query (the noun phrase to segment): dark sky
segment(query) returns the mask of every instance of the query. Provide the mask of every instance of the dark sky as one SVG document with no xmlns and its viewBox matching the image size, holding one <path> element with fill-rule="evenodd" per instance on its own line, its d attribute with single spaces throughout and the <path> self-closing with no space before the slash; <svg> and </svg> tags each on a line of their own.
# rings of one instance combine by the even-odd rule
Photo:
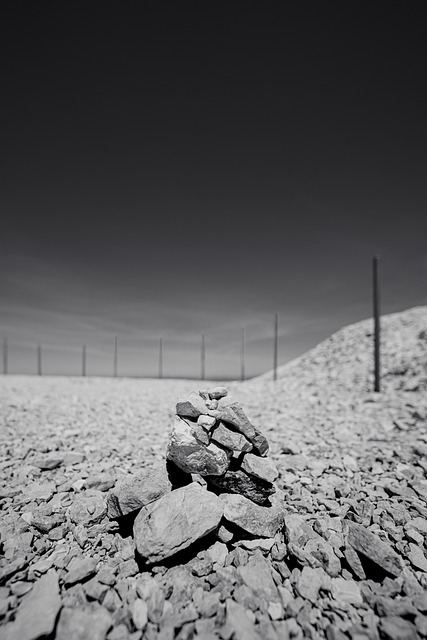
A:
<svg viewBox="0 0 427 640">
<path fill-rule="evenodd" d="M 198 375 L 200 332 L 206 332 L 208 376 L 238 376 L 240 326 L 247 328 L 247 375 L 271 369 L 273 314 L 280 313 L 280 363 L 296 356 L 343 325 L 371 315 L 370 267 L 373 254 L 383 255 L 383 310 L 388 313 L 427 302 L 427 154 L 426 23 L 423 3 L 359 2 L 174 2 L 85 3 L 3 3 L 1 10 L 1 123 L 0 332 L 9 339 L 9 371 L 35 371 L 34 344 L 43 343 L 45 371 L 70 373 L 79 371 L 79 344 L 88 343 L 89 373 L 111 372 L 113 335 L 119 335 L 119 368 L 122 374 L 157 374 L 157 336 L 164 335 L 165 375 Z"/>
</svg>

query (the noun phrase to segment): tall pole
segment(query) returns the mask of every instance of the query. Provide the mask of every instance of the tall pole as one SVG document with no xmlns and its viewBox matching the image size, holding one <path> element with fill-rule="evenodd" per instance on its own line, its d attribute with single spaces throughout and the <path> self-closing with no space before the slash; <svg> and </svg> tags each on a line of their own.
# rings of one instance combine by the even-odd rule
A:
<svg viewBox="0 0 427 640">
<path fill-rule="evenodd" d="M 82 376 L 85 377 L 86 375 L 86 345 L 83 345 L 82 348 Z"/>
<path fill-rule="evenodd" d="M 277 380 L 277 376 L 278 354 L 278 315 L 276 312 L 275 316 L 274 329 L 274 343 L 273 366 L 273 378 L 275 382 Z"/>
<path fill-rule="evenodd" d="M 115 336 L 114 349 L 114 368 L 113 373 L 114 377 L 117 377 L 118 356 L 118 341 L 117 336 Z"/>
<path fill-rule="evenodd" d="M 381 265 L 380 256 L 376 255 L 373 259 L 373 304 L 374 326 L 374 392 L 380 392 L 380 326 L 381 304 Z"/>
<path fill-rule="evenodd" d="M 245 326 L 243 326 L 241 330 L 241 381 L 245 381 L 245 351 L 246 333 Z"/>
<path fill-rule="evenodd" d="M 8 372 L 8 343 L 7 338 L 4 338 L 3 345 L 3 373 L 5 376 Z"/>
<path fill-rule="evenodd" d="M 160 337 L 159 342 L 159 378 L 163 378 L 163 342 L 162 337 Z"/>
<path fill-rule="evenodd" d="M 38 365 L 37 370 L 38 368 L 38 375 L 42 375 L 42 348 L 40 344 L 38 345 L 37 354 L 37 361 Z"/>
<path fill-rule="evenodd" d="M 203 332 L 201 335 L 201 379 L 205 381 L 205 358 L 206 354 L 205 345 L 205 336 Z"/>
</svg>

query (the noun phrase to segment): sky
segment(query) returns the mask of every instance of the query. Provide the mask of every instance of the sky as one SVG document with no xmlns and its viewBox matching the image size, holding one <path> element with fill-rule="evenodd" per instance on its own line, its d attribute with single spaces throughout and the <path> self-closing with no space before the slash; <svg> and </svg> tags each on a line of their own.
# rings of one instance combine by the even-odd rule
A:
<svg viewBox="0 0 427 640">
<path fill-rule="evenodd" d="M 382 312 L 388 313 L 427 303 L 427 110 L 425 22 L 422 3 L 303 1 L 292 3 L 232 2 L 80 3 L 4 3 L 0 9 L 2 73 L 0 168 L 0 338 L 8 341 L 8 373 L 36 373 L 38 344 L 42 345 L 43 373 L 80 375 L 83 343 L 87 345 L 87 374 L 111 375 L 115 335 L 118 339 L 118 375 L 157 376 L 159 336 L 163 341 L 163 376 L 199 377 L 201 333 L 205 333 L 207 378 L 239 378 L 241 367 L 241 326 L 246 328 L 245 375 L 249 377 L 272 368 L 274 314 L 279 313 L 279 364 L 295 358 L 344 325 L 369 317 L 372 313 L 371 266 L 373 255 L 382 255 Z"/>
</svg>

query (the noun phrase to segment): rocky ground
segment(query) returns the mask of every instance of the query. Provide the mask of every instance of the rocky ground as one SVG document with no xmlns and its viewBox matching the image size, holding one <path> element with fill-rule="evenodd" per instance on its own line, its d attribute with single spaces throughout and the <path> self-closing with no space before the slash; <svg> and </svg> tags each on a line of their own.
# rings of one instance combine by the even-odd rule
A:
<svg viewBox="0 0 427 640">
<path fill-rule="evenodd" d="M 8 377 L 0 379 L 0 538 L 0 638 L 27 640 L 40 638 L 112 640 L 148 638 L 250 639 L 317 638 L 362 640 L 366 638 L 407 639 L 427 637 L 427 309 L 423 307 L 383 318 L 383 390 L 379 395 L 370 391 L 371 321 L 345 328 L 301 358 L 281 368 L 276 383 L 267 375 L 243 384 L 229 384 L 229 390 L 270 441 L 270 455 L 280 472 L 277 482 L 285 497 L 284 527 L 272 538 L 260 537 L 236 530 L 232 541 L 218 541 L 214 532 L 165 562 L 143 567 L 137 556 L 131 526 L 105 516 L 105 495 L 123 478 L 164 459 L 178 395 L 200 387 L 195 381 Z"/>
</svg>

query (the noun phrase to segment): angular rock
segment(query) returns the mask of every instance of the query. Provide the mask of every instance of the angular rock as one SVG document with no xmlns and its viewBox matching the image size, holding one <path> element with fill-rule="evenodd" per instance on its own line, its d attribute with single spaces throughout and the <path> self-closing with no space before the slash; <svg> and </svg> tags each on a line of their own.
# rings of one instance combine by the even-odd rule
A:
<svg viewBox="0 0 427 640">
<path fill-rule="evenodd" d="M 308 566 L 304 566 L 298 577 L 295 586 L 295 588 L 301 597 L 306 599 L 314 604 L 318 601 L 319 589 L 330 590 L 331 584 L 331 579 L 322 568 L 312 568 Z"/>
<path fill-rule="evenodd" d="M 89 636 L 91 640 L 105 640 L 108 631 L 111 627 L 113 623 L 112 615 L 103 607 L 98 606 L 89 610 L 79 609 L 68 607 L 63 608 L 60 615 L 55 636 L 55 640 L 87 640 Z"/>
<path fill-rule="evenodd" d="M 192 432 L 192 425 L 186 420 L 177 416 L 175 420 L 172 432 L 169 440 L 166 457 L 172 461 L 182 470 L 188 473 L 193 473 L 203 475 L 220 475 L 226 472 L 230 465 L 231 452 L 226 452 L 213 443 L 206 446 L 197 439 Z"/>
<path fill-rule="evenodd" d="M 335 554 L 331 545 L 323 539 L 320 535 L 316 533 L 303 517 L 297 514 L 286 514 L 285 521 L 285 533 L 289 551 L 301 564 L 313 567 L 322 567 L 330 576 L 335 577 L 341 572 L 341 564 L 339 559 Z"/>
<path fill-rule="evenodd" d="M 99 523 L 106 514 L 107 510 L 107 506 L 105 498 L 100 492 L 90 491 L 86 491 L 85 493 L 76 497 L 69 509 L 69 516 L 72 522 L 77 525 L 81 524 L 87 526 L 94 524 Z"/>
<path fill-rule="evenodd" d="M 251 589 L 258 598 L 264 598 L 267 602 L 278 602 L 280 597 L 272 576 L 270 563 L 262 556 L 260 552 L 255 552 L 246 564 L 237 568 L 237 572 L 240 576 L 243 583 Z"/>
<path fill-rule="evenodd" d="M 134 523 L 134 537 L 138 554 L 150 564 L 164 559 L 187 547 L 195 541 L 213 531 L 218 526 L 223 514 L 223 505 L 219 498 L 195 482 L 165 495 L 158 500 L 142 508 Z"/>
<path fill-rule="evenodd" d="M 340 577 L 331 578 L 332 584 L 332 594 L 335 600 L 358 606 L 362 604 L 363 601 L 359 586 L 354 580 L 346 580 Z"/>
<path fill-rule="evenodd" d="M 80 556 L 73 559 L 67 567 L 67 573 L 64 579 L 64 583 L 67 585 L 71 585 L 83 581 L 94 574 L 96 570 L 97 562 L 95 559 Z"/>
<path fill-rule="evenodd" d="M 272 506 L 267 507 L 258 505 L 247 498 L 238 494 L 221 494 L 220 497 L 224 505 L 224 518 L 230 522 L 240 527 L 249 533 L 255 536 L 270 538 L 275 536 L 275 535 L 283 525 L 285 513 L 281 505 L 272 503 Z"/>
<path fill-rule="evenodd" d="M 240 404 L 236 402 L 233 402 L 224 406 L 220 406 L 221 418 L 224 422 L 228 422 L 232 425 L 250 441 L 253 445 L 255 450 L 262 456 L 267 455 L 269 447 L 267 440 L 250 422 L 243 410 Z"/>
<path fill-rule="evenodd" d="M 207 390 L 207 393 L 210 399 L 214 399 L 218 400 L 228 395 L 228 389 L 222 386 L 218 386 Z"/>
<path fill-rule="evenodd" d="M 409 621 L 397 616 L 390 616 L 381 619 L 379 627 L 381 632 L 381 637 L 387 640 L 417 640 L 419 637 L 415 625 Z"/>
<path fill-rule="evenodd" d="M 108 493 L 107 500 L 108 517 L 114 519 L 130 513 L 139 509 L 156 500 L 171 490 L 172 487 L 164 462 L 162 461 L 142 470 L 137 474 L 124 478 Z"/>
<path fill-rule="evenodd" d="M 395 577 L 397 577 L 401 574 L 403 567 L 401 559 L 395 551 L 386 543 L 381 541 L 379 537 L 371 532 L 362 525 L 349 520 L 346 521 L 348 532 L 348 542 L 356 551 L 364 556 Z"/>
<path fill-rule="evenodd" d="M 201 415 L 205 414 L 209 414 L 206 404 L 202 397 L 196 392 L 191 392 L 185 396 L 178 398 L 176 406 L 176 415 L 183 417 L 193 418 L 197 419 Z"/>
<path fill-rule="evenodd" d="M 56 570 L 50 570 L 34 584 L 32 591 L 23 599 L 18 609 L 15 620 L 6 625 L 3 637 L 7 640 L 36 640 L 43 637 L 51 635 L 54 629 L 57 616 L 61 607 L 61 602 L 59 590 L 58 577 Z"/>
<path fill-rule="evenodd" d="M 249 442 L 245 436 L 226 427 L 224 423 L 220 422 L 216 428 L 211 433 L 211 440 L 232 451 L 239 451 L 248 452 L 253 449 L 253 445 Z"/>
<path fill-rule="evenodd" d="M 410 550 L 407 555 L 412 564 L 415 568 L 425 572 L 427 572 L 427 559 L 421 547 L 413 543 L 409 543 Z"/>
<path fill-rule="evenodd" d="M 215 425 L 217 421 L 214 417 L 207 415 L 203 414 L 198 417 L 197 422 L 198 425 L 203 427 L 205 430 L 210 431 Z"/>
<path fill-rule="evenodd" d="M 236 640 L 262 640 L 261 635 L 259 635 L 251 618 L 247 614 L 243 606 L 230 599 L 226 599 L 226 626 L 231 633 L 225 637 L 232 637 Z"/>
<path fill-rule="evenodd" d="M 233 471 L 228 470 L 224 475 L 218 476 L 205 476 L 209 486 L 212 485 L 224 492 L 240 494 L 244 496 L 259 505 L 264 505 L 270 496 L 275 492 L 275 488 L 272 484 L 260 479 L 251 477 L 241 470 Z"/>
<path fill-rule="evenodd" d="M 84 488 L 97 490 L 102 492 L 107 491 L 113 487 L 115 483 L 115 478 L 108 473 L 103 472 L 89 476 L 85 481 Z"/>
<path fill-rule="evenodd" d="M 247 453 L 243 458 L 241 469 L 245 471 L 248 474 L 266 481 L 272 483 L 276 480 L 279 474 L 276 466 L 271 459 L 262 457 Z"/>
<path fill-rule="evenodd" d="M 63 462 L 64 458 L 56 455 L 51 455 L 40 458 L 38 458 L 32 461 L 32 464 L 42 470 L 52 470 L 59 467 Z"/>
<path fill-rule="evenodd" d="M 148 609 L 147 604 L 143 599 L 137 598 L 134 603 L 132 607 L 132 618 L 135 626 L 137 630 L 144 630 L 147 625 L 148 621 Z"/>
</svg>

